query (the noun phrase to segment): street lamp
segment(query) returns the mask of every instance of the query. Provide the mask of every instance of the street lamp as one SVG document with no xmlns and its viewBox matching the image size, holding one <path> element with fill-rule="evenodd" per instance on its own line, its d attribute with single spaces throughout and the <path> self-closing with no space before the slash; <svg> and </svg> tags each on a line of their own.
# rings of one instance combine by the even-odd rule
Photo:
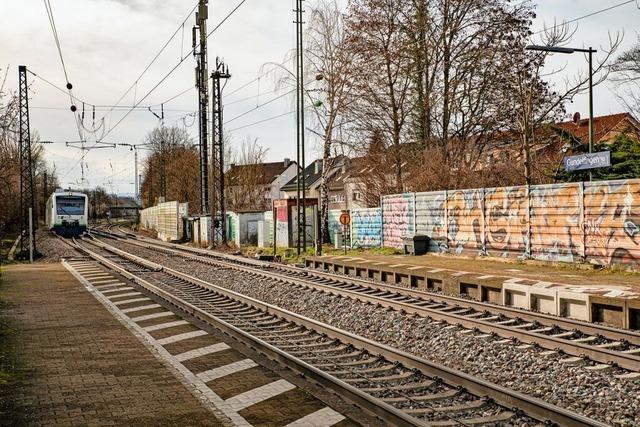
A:
<svg viewBox="0 0 640 427">
<path fill-rule="evenodd" d="M 588 53 L 589 77 L 588 82 L 589 80 L 589 153 L 593 152 L 594 135 L 593 116 L 593 72 L 592 59 L 593 53 L 597 52 L 597 50 L 590 48 L 586 49 L 580 48 L 573 48 L 556 46 L 529 45 L 524 49 L 534 51 L 539 51 L 555 53 L 572 54 L 576 52 L 584 53 Z M 590 170 L 589 175 L 589 181 L 592 181 L 592 173 Z"/>
</svg>

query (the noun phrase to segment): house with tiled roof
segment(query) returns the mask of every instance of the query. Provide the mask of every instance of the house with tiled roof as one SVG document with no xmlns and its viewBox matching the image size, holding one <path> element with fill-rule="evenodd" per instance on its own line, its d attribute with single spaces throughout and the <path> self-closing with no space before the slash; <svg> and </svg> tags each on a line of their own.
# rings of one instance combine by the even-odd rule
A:
<svg viewBox="0 0 640 427">
<path fill-rule="evenodd" d="M 271 209 L 273 200 L 277 200 L 287 197 L 281 188 L 295 176 L 297 171 L 297 163 L 285 158 L 284 161 L 243 165 L 232 164 L 230 168 L 225 174 L 225 193 L 228 209 L 236 211 L 265 211 Z"/>
</svg>

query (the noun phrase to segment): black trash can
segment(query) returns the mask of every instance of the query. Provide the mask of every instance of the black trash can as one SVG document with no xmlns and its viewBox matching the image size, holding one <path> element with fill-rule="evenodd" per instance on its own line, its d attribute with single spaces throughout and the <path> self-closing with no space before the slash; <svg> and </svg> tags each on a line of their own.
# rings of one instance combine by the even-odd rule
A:
<svg viewBox="0 0 640 427">
<path fill-rule="evenodd" d="M 427 253 L 429 247 L 430 241 L 430 237 L 425 235 L 413 235 L 415 236 L 403 238 L 403 245 L 405 254 L 418 255 L 423 255 Z"/>
</svg>

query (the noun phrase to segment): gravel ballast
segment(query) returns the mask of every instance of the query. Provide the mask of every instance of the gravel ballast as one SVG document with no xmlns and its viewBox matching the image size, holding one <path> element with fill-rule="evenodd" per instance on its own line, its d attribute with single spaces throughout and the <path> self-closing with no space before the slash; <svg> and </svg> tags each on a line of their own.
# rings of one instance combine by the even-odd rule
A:
<svg viewBox="0 0 640 427">
<path fill-rule="evenodd" d="M 559 363 L 568 356 L 560 354 L 542 356 L 543 349 L 532 347 L 527 349 L 519 348 L 520 343 L 506 342 L 497 337 L 477 338 L 479 334 L 425 318 L 404 314 L 372 305 L 316 291 L 296 289 L 289 285 L 269 281 L 243 272 L 215 267 L 146 249 L 118 241 L 118 248 L 226 288 L 394 347 L 413 354 L 541 399 L 545 401 L 612 425 L 629 426 L 640 425 L 640 381 L 627 381 L 614 378 L 613 374 L 625 372 L 615 367 L 604 371 L 587 371 L 584 366 L 594 363 L 581 361 L 574 365 Z"/>
<path fill-rule="evenodd" d="M 81 255 L 80 254 L 59 238 L 53 235 L 50 231 L 43 229 L 36 230 L 36 245 L 37 251 L 43 256 L 36 261 L 38 262 L 43 263 L 55 263 L 59 262 L 64 258 L 69 258 Z"/>
</svg>

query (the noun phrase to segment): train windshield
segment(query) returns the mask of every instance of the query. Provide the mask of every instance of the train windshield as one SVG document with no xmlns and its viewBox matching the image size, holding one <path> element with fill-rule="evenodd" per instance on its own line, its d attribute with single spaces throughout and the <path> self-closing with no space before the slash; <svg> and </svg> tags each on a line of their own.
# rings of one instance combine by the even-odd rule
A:
<svg viewBox="0 0 640 427">
<path fill-rule="evenodd" d="M 85 198 L 81 197 L 74 197 L 66 196 L 64 197 L 57 197 L 56 199 L 57 215 L 84 215 L 85 202 Z"/>
</svg>

